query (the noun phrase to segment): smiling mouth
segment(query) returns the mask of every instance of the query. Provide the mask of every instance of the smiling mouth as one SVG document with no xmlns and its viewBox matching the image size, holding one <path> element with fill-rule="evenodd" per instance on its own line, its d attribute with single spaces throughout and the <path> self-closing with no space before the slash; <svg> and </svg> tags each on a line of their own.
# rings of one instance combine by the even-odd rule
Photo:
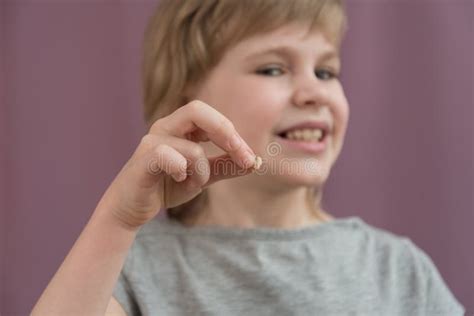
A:
<svg viewBox="0 0 474 316">
<path fill-rule="evenodd" d="M 323 143 L 327 136 L 327 131 L 320 129 L 305 129 L 301 130 L 291 131 L 284 132 L 277 134 L 277 136 L 286 140 L 296 142 L 304 142 Z"/>
</svg>

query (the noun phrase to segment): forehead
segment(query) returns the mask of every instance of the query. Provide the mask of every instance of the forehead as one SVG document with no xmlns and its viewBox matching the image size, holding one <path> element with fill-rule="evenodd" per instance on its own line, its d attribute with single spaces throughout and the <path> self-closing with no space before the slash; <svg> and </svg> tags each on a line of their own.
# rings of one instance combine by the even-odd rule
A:
<svg viewBox="0 0 474 316">
<path fill-rule="evenodd" d="M 274 54 L 288 56 L 292 56 L 301 52 L 315 54 L 324 59 L 339 59 L 339 49 L 328 38 L 324 33 L 319 30 L 308 30 L 308 28 L 300 25 L 288 25 L 267 33 L 255 35 L 241 41 L 234 48 L 235 52 L 246 60 L 256 58 L 270 54 Z"/>
</svg>

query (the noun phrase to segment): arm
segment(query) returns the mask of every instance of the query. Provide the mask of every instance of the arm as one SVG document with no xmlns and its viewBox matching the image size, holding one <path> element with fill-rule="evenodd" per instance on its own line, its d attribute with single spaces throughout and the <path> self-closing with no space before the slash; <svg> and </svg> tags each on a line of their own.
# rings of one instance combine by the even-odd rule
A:
<svg viewBox="0 0 474 316">
<path fill-rule="evenodd" d="M 111 315 L 116 316 L 127 316 L 126 312 L 125 311 L 117 300 L 113 297 L 112 297 L 107 308 L 105 315 L 107 316 Z"/>
<path fill-rule="evenodd" d="M 65 259 L 34 307 L 31 315 L 104 315 L 112 295 L 113 290 L 129 250 L 135 238 L 138 229 L 131 229 L 120 223 L 113 216 L 105 202 L 101 201 L 87 224 Z"/>
<path fill-rule="evenodd" d="M 255 155 L 234 128 L 233 123 L 212 107 L 200 101 L 194 101 L 179 108 L 170 115 L 155 122 L 150 129 L 149 133 L 143 137 L 138 147 L 114 180 L 100 201 L 91 218 L 33 309 L 32 315 L 103 315 L 106 310 L 125 260 L 140 227 L 155 217 L 159 212 L 161 207 L 166 208 L 176 206 L 188 201 L 214 182 L 251 173 L 255 160 Z M 202 146 L 188 139 L 210 140 L 229 153 L 208 159 Z M 199 159 L 207 163 L 209 167 L 206 172 L 193 172 L 188 175 L 188 160 L 194 167 Z M 228 173 L 215 166 L 222 163 L 223 158 L 237 166 L 237 173 Z"/>
</svg>

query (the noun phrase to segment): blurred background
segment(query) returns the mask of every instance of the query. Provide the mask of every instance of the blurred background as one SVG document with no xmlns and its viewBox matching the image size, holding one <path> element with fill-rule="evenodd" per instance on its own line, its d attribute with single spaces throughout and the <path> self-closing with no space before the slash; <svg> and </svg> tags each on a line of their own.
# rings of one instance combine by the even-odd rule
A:
<svg viewBox="0 0 474 316">
<path fill-rule="evenodd" d="M 143 31 L 157 0 L 0 0 L 0 190 L 0 312 L 2 316 L 27 315 L 75 242 L 105 190 L 131 154 L 146 131 L 142 115 L 140 66 Z M 449 287 L 471 316 L 474 312 L 474 263 L 473 240 L 474 208 L 473 197 L 474 89 L 473 35 L 474 1 L 468 0 L 348 0 L 349 27 L 342 54 L 342 81 L 350 106 L 351 115 L 344 147 L 326 186 L 324 202 L 328 211 L 336 217 L 359 216 L 369 224 L 409 238 L 431 257 Z"/>
</svg>

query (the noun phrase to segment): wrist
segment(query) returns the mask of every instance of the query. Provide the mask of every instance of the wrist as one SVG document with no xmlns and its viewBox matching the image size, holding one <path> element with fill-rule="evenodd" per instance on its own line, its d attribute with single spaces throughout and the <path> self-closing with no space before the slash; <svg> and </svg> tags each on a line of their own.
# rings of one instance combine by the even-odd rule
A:
<svg viewBox="0 0 474 316">
<path fill-rule="evenodd" d="M 100 221 L 108 223 L 120 229 L 125 230 L 132 233 L 137 233 L 140 228 L 142 224 L 136 219 L 133 219 L 129 216 L 113 203 L 112 203 L 106 199 L 102 199 L 99 203 L 95 211 L 93 216 L 97 217 Z"/>
</svg>

